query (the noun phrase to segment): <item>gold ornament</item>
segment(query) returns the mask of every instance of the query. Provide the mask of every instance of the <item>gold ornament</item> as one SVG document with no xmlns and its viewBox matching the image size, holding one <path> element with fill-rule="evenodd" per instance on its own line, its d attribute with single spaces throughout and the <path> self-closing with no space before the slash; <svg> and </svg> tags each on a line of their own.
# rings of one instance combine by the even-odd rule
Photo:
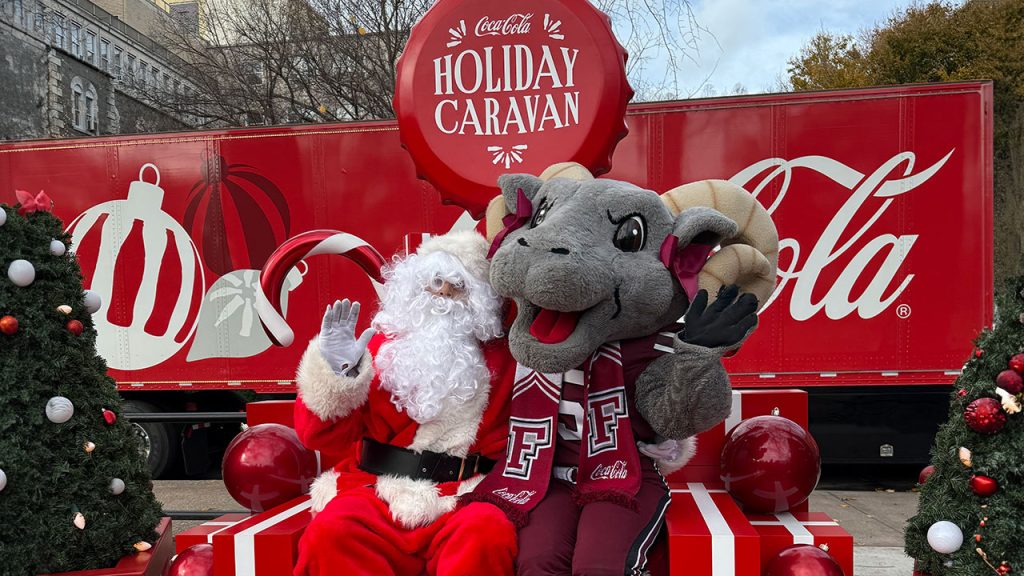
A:
<svg viewBox="0 0 1024 576">
<path fill-rule="evenodd" d="M 68 305 L 61 305 L 57 307 L 57 311 L 67 315 L 71 314 L 72 310 L 72 308 Z"/>
<path fill-rule="evenodd" d="M 1000 397 L 1003 410 L 1009 414 L 1015 414 L 1021 412 L 1022 408 L 1020 402 L 1015 395 L 1013 395 L 1001 388 L 997 387 L 996 392 Z"/>
<path fill-rule="evenodd" d="M 139 552 L 143 552 L 151 549 L 153 547 L 150 543 L 143 541 L 139 541 L 132 546 Z"/>
<path fill-rule="evenodd" d="M 94 443 L 90 441 L 86 441 L 83 445 L 83 448 L 86 453 L 90 453 L 94 451 L 96 447 Z"/>
<path fill-rule="evenodd" d="M 960 447 L 958 452 L 958 456 L 961 463 L 966 467 L 972 467 L 972 455 L 970 450 L 965 447 Z"/>
<path fill-rule="evenodd" d="M 84 529 L 86 525 L 86 519 L 82 513 L 79 512 L 74 515 L 73 523 L 76 527 L 80 529 Z"/>
</svg>

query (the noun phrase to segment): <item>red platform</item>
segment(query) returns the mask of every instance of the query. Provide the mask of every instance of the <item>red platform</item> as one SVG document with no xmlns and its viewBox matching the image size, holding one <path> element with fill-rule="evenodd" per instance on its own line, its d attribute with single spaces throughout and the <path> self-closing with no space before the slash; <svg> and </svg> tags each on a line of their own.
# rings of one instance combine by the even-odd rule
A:
<svg viewBox="0 0 1024 576">
<path fill-rule="evenodd" d="M 807 512 L 806 502 L 784 514 L 766 515 L 745 514 L 740 507 L 722 488 L 719 476 L 719 455 L 728 431 L 744 419 L 776 412 L 807 428 L 807 394 L 799 390 L 744 390 L 734 391 L 732 414 L 724 423 L 698 436 L 698 453 L 690 464 L 668 478 L 673 495 L 661 541 L 650 553 L 649 569 L 654 576 L 759 576 L 765 564 L 781 549 L 795 543 L 825 544 L 847 576 L 853 576 L 853 539 L 845 530 L 825 514 Z M 252 516 L 228 515 L 180 534 L 177 540 L 177 551 L 199 543 L 213 543 L 215 576 L 289 576 L 296 557 L 296 545 L 310 519 L 308 498 L 302 497 L 266 512 Z M 292 425 L 292 401 L 271 401 L 249 404 L 249 425 L 271 422 Z"/>
<path fill-rule="evenodd" d="M 155 529 L 159 536 L 150 550 L 129 555 L 122 558 L 113 568 L 50 574 L 46 576 L 161 576 L 174 553 L 173 541 L 170 518 L 164 517 Z"/>
</svg>

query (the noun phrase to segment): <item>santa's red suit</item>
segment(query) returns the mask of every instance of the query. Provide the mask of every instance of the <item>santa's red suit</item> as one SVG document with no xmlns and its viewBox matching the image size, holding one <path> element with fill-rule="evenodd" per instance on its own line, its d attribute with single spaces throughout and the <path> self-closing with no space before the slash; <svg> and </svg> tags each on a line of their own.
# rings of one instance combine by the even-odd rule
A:
<svg viewBox="0 0 1024 576">
<path fill-rule="evenodd" d="M 314 517 L 301 540 L 295 575 L 366 574 L 465 576 L 480 574 L 485 565 L 487 573 L 512 576 L 517 533 L 502 511 L 487 503 L 473 503 L 459 507 L 459 496 L 471 491 L 484 476 L 466 470 L 461 481 L 439 482 L 393 475 L 375 475 L 358 468 L 363 439 L 418 452 L 429 451 L 463 458 L 474 453 L 493 460 L 504 458 L 515 363 L 503 338 L 480 345 L 492 378 L 466 402 L 422 424 L 394 406 L 391 392 L 383 389 L 373 361 L 386 338 L 379 334 L 372 339 L 354 377 L 339 376 L 330 368 L 314 338 L 302 359 L 297 377 L 300 393 L 295 405 L 295 428 L 304 445 L 339 463 L 315 481 L 311 493 Z"/>
</svg>

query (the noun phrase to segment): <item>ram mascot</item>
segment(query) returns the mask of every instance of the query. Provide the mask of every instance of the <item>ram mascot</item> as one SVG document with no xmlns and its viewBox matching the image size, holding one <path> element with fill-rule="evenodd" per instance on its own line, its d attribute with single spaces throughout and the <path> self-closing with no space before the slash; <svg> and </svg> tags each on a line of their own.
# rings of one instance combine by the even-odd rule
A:
<svg viewBox="0 0 1024 576">
<path fill-rule="evenodd" d="M 662 475 L 683 465 L 695 452 L 694 436 L 727 418 L 731 406 L 731 387 L 720 358 L 740 346 L 757 325 L 757 310 L 775 290 L 779 236 L 768 213 L 748 192 L 730 182 L 710 180 L 685 185 L 660 195 L 625 182 L 594 178 L 580 164 L 566 163 L 551 167 L 538 177 L 516 173 L 500 177 L 501 194 L 487 209 L 488 236 L 492 239 L 490 279 L 496 292 L 515 301 L 517 312 L 507 338 L 517 363 L 506 457 L 469 497 L 501 507 L 519 529 L 519 575 L 641 574 L 669 503 L 669 491 Z"/>
</svg>

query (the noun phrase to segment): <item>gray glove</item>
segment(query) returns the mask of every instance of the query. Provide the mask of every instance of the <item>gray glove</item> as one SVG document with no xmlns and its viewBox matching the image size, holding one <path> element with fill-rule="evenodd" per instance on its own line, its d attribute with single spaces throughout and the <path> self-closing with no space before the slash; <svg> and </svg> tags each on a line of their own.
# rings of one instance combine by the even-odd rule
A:
<svg viewBox="0 0 1024 576">
<path fill-rule="evenodd" d="M 337 301 L 326 309 L 318 339 L 318 344 L 321 354 L 335 373 L 340 376 L 352 377 L 358 374 L 358 363 L 366 351 L 368 342 L 376 333 L 374 329 L 368 328 L 356 339 L 355 332 L 360 306 L 358 302 L 352 303 L 346 299 L 342 301 Z"/>
</svg>

